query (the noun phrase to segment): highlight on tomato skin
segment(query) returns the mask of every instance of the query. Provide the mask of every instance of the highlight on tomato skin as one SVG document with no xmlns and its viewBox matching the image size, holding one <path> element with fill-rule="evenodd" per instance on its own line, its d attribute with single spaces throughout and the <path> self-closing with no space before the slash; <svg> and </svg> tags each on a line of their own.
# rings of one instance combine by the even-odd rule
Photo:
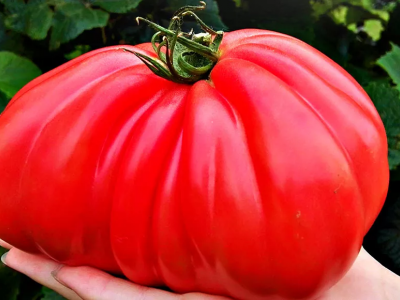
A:
<svg viewBox="0 0 400 300">
<path fill-rule="evenodd" d="M 142 19 L 158 30 L 152 42 L 135 46 L 114 46 L 89 52 L 35 79 L 17 93 L 0 117 L 0 163 L 3 172 L 0 178 L 0 238 L 25 251 L 44 254 L 67 265 L 89 265 L 116 274 L 122 274 L 135 283 L 148 286 L 165 286 L 178 293 L 199 292 L 228 296 L 237 299 L 273 300 L 292 299 L 312 299 L 333 286 L 350 268 L 360 250 L 363 238 L 378 215 L 386 196 L 389 179 L 386 134 L 381 120 L 373 104 L 361 86 L 342 68 L 314 48 L 290 36 L 265 30 L 247 29 L 225 33 L 211 31 L 203 25 L 206 35 L 184 35 L 180 30 L 179 13 L 167 29 Z M 194 17 L 195 8 L 180 11 Z"/>
</svg>

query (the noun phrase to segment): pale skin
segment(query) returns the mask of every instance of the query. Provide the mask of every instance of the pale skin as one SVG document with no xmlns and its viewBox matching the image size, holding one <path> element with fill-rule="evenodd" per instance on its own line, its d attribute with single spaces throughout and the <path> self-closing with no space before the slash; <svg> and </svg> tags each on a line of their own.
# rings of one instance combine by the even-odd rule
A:
<svg viewBox="0 0 400 300">
<path fill-rule="evenodd" d="M 181 295 L 153 288 L 143 287 L 123 279 L 117 278 L 99 270 L 89 267 L 71 267 L 65 266 L 39 255 L 33 255 L 19 250 L 0 240 L 0 246 L 10 249 L 6 256 L 1 259 L 7 266 L 30 277 L 37 282 L 54 290 L 66 298 L 72 300 L 149 300 L 153 299 L 174 300 L 226 300 L 230 298 L 197 293 L 190 293 Z M 362 248 L 360 253 L 352 268 L 337 284 L 316 300 L 400 300 L 400 277 L 385 268 Z"/>
</svg>

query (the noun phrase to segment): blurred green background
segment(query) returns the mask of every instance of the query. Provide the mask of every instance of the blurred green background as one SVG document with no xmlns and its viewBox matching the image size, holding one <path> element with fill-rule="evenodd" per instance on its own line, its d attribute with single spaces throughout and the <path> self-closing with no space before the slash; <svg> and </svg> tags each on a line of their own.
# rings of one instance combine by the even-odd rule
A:
<svg viewBox="0 0 400 300">
<path fill-rule="evenodd" d="M 355 77 L 371 97 L 383 120 L 388 136 L 391 177 L 389 192 L 384 208 L 364 241 L 364 247 L 386 267 L 400 275 L 400 49 L 400 0 L 216 0 L 206 0 L 207 9 L 198 15 L 215 29 L 229 31 L 245 28 L 258 28 L 272 30 L 292 35 L 312 45 L 333 59 Z M 143 16 L 166 27 L 175 9 L 185 5 L 197 5 L 199 1 L 181 0 L 0 0 L 0 112 L 22 86 L 34 78 L 88 51 L 109 45 L 126 44 L 135 44 L 149 41 L 154 31 L 143 24 L 138 26 L 135 21 L 136 16 Z M 0 298 L 6 300 L 63 299 L 59 295 L 33 282 L 28 278 L 16 273 L 0 264 Z M 196 28 L 196 24 L 190 22 L 187 26 Z"/>
</svg>

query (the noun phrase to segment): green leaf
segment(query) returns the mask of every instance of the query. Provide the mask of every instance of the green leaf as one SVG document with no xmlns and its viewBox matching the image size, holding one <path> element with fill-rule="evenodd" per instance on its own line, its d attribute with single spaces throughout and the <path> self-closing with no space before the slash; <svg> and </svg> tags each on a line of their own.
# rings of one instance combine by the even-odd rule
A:
<svg viewBox="0 0 400 300">
<path fill-rule="evenodd" d="M 35 40 L 45 39 L 52 23 L 53 12 L 49 7 L 46 0 L 31 0 L 26 4 L 22 1 L 13 1 L 7 0 L 4 5 L 9 12 L 5 20 L 6 27 L 20 33 L 25 34 Z"/>
<path fill-rule="evenodd" d="M 376 0 L 310 0 L 313 10 L 313 14 L 315 18 L 319 18 L 324 15 L 329 15 L 339 24 L 343 24 L 348 25 L 353 24 L 364 21 L 370 19 L 376 19 L 381 20 L 387 22 L 390 16 L 389 11 L 391 10 L 390 6 L 384 6 L 380 9 L 376 9 Z"/>
<path fill-rule="evenodd" d="M 378 14 L 372 13 L 372 11 L 364 8 L 364 7 L 356 5 L 352 5 L 346 2 L 339 5 L 331 8 L 333 9 L 327 11 L 333 20 L 338 24 L 348 25 L 361 23 L 367 20 L 374 19 L 380 20 L 383 18 Z"/>
<path fill-rule="evenodd" d="M 379 16 L 372 13 L 371 12 L 371 11 L 364 8 L 360 6 L 349 6 L 348 8 L 347 6 L 346 21 L 346 25 L 363 22 L 363 21 L 371 19 L 378 19 L 379 21 L 380 17 Z"/>
<path fill-rule="evenodd" d="M 364 68 L 361 68 L 351 64 L 346 64 L 345 67 L 346 71 L 352 75 L 360 85 L 364 86 L 369 84 L 371 81 L 375 81 L 377 80 L 376 75 L 372 72 Z"/>
<path fill-rule="evenodd" d="M 98 6 L 109 12 L 114 13 L 125 13 L 135 8 L 139 5 L 142 0 L 96 0 L 92 2 L 94 6 L 95 5 Z"/>
<path fill-rule="evenodd" d="M 389 165 L 391 170 L 396 169 L 400 164 L 400 91 L 399 91 L 386 83 L 372 82 L 365 87 L 366 92 L 368 93 L 376 107 L 383 121 L 388 139 L 389 153 Z"/>
<path fill-rule="evenodd" d="M 21 52 L 24 50 L 22 40 L 22 35 L 19 34 L 13 31 L 7 30 L 4 23 L 6 17 L 0 11 L 0 51 L 9 50 L 13 51 L 14 52 Z"/>
<path fill-rule="evenodd" d="M 367 20 L 364 22 L 364 26 L 363 28 L 366 33 L 371 37 L 373 41 L 378 41 L 381 37 L 381 33 L 383 32 L 384 28 L 381 21 L 379 20 Z"/>
<path fill-rule="evenodd" d="M 0 51 L 0 91 L 2 92 L 9 98 L 13 97 L 15 93 L 19 90 L 26 84 L 33 79 L 41 74 L 40 69 L 32 62 L 26 58 L 17 55 L 11 52 L 5 51 Z"/>
<path fill-rule="evenodd" d="M 382 247 L 383 253 L 389 257 L 392 261 L 396 268 L 400 269 L 400 198 L 398 198 L 394 204 L 390 208 L 389 213 L 386 218 L 387 226 L 380 231 L 378 236 L 377 243 Z"/>
<path fill-rule="evenodd" d="M 400 227 L 396 228 L 394 228 L 386 229 L 381 231 L 378 239 L 378 243 L 382 244 L 383 249 L 385 254 L 390 257 L 393 262 L 396 266 L 398 268 L 400 268 Z M 398 217 L 400 218 L 400 214 Z"/>
<path fill-rule="evenodd" d="M 374 11 L 375 4 L 375 0 L 311 0 L 310 2 L 312 6 L 314 16 L 318 18 L 319 17 L 325 14 L 329 13 L 335 9 L 343 5 L 352 7 L 357 6 L 366 10 L 373 12 L 377 11 L 375 9 Z"/>
<path fill-rule="evenodd" d="M 83 31 L 95 28 L 107 26 L 109 15 L 108 13 L 97 9 L 93 9 L 88 6 L 86 6 L 78 0 L 71 0 L 64 3 L 58 2 L 54 15 L 53 22 L 53 27 L 51 35 L 50 44 L 50 49 L 57 49 L 61 44 L 69 41 L 75 38 L 83 32 Z"/>
<path fill-rule="evenodd" d="M 42 290 L 43 296 L 44 294 L 43 298 L 40 299 L 42 300 L 65 300 L 65 298 L 56 292 L 46 287 L 43 287 Z"/>
<path fill-rule="evenodd" d="M 240 7 L 242 3 L 241 4 L 241 0 L 231 0 L 235 3 L 236 7 Z"/>
<path fill-rule="evenodd" d="M 18 298 L 20 281 L 21 275 L 15 271 L 5 266 L 1 263 L 0 266 L 0 285 L 1 297 L 2 299 L 11 300 L 15 300 Z M 0 247 L 0 256 L 8 250 L 5 249 Z"/>
<path fill-rule="evenodd" d="M 3 3 L 8 13 L 16 13 L 22 10 L 25 6 L 25 2 L 22 0 L 0 0 L 0 3 Z"/>
<path fill-rule="evenodd" d="M 345 26 L 350 30 L 356 33 L 362 31 L 368 34 L 373 41 L 378 41 L 381 37 L 381 33 L 384 29 L 383 23 L 387 22 L 389 18 L 389 12 L 374 9 L 374 3 L 370 0 L 352 0 L 348 1 L 342 0 L 315 0 L 311 2 L 314 12 L 314 16 L 318 18 L 324 15 L 328 15 L 336 24 Z M 362 27 L 358 26 L 362 23 Z"/>
<path fill-rule="evenodd" d="M 4 93 L 0 91 L 0 113 L 4 110 L 10 99 L 10 98 L 7 97 Z"/>
<path fill-rule="evenodd" d="M 313 14 L 315 18 L 318 18 L 323 15 L 331 12 L 342 4 L 348 2 L 345 0 L 310 0 L 311 5 L 313 10 Z"/>
<path fill-rule="evenodd" d="M 400 86 L 400 47 L 392 43 L 392 50 L 386 53 L 385 55 L 378 59 L 377 64 L 383 68 L 389 75 L 395 84 L 397 84 L 399 88 Z"/>
</svg>

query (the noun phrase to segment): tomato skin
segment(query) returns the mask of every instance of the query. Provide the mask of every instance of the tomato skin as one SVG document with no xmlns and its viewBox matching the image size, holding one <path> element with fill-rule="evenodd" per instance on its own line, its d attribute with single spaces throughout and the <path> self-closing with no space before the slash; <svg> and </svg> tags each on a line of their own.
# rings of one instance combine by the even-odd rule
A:
<svg viewBox="0 0 400 300">
<path fill-rule="evenodd" d="M 167 286 L 180 293 L 194 291 L 225 295 L 240 299 L 306 299 L 314 297 L 333 285 L 346 273 L 356 258 L 364 237 L 380 211 L 386 196 L 389 178 L 386 135 L 382 122 L 370 99 L 352 77 L 327 57 L 306 44 L 288 36 L 264 30 L 242 30 L 225 34 L 221 49 L 221 57 L 208 79 L 187 85 L 170 82 L 151 73 L 138 58 L 118 47 L 103 48 L 86 54 L 32 81 L 15 96 L 0 117 L 0 238 L 28 252 L 45 254 L 60 262 L 71 265 L 90 265 L 110 272 L 123 274 L 136 283 L 152 286 Z M 151 45 L 143 44 L 129 49 L 151 55 Z"/>
</svg>

